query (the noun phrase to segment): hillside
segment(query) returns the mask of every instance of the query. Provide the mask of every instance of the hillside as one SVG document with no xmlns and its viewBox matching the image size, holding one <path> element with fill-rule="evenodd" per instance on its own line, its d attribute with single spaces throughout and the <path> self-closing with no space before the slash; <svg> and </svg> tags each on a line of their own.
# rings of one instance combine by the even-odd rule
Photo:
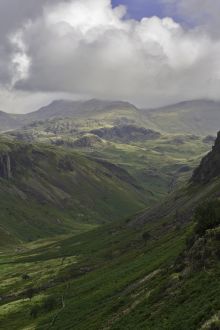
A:
<svg viewBox="0 0 220 330">
<path fill-rule="evenodd" d="M 27 241 L 50 236 L 88 229 L 92 226 L 105 223 L 112 220 L 123 218 L 145 207 L 145 198 L 142 194 L 142 189 L 138 185 L 134 178 L 123 169 L 108 162 L 102 162 L 94 160 L 76 153 L 43 145 L 33 145 L 13 142 L 6 140 L 1 140 L 0 147 L 0 204 L 1 212 L 0 216 L 1 246 L 6 241 L 8 236 L 15 240 Z"/>
<path fill-rule="evenodd" d="M 220 102 L 215 101 L 203 100 L 195 100 L 193 101 L 187 101 L 157 109 L 147 110 L 143 111 L 146 116 L 151 124 L 155 127 L 163 132 L 171 133 L 175 133 L 182 134 L 180 133 L 191 134 L 204 135 L 215 134 L 219 130 L 220 112 Z"/>
<path fill-rule="evenodd" d="M 23 250 L 17 256 L 10 253 L 1 256 L 1 304 L 0 314 L 2 321 L 2 329 L 30 329 L 45 330 L 49 328 L 58 329 L 94 330 L 99 329 L 128 329 L 175 330 L 218 329 L 220 323 L 219 278 L 220 274 L 219 217 L 220 204 L 217 199 L 220 187 L 220 179 L 218 175 L 205 183 L 190 183 L 169 195 L 166 200 L 151 209 L 116 223 L 112 223 L 96 230 L 73 237 L 57 240 L 24 245 Z M 211 199 L 215 202 L 205 202 Z"/>
<path fill-rule="evenodd" d="M 206 183 L 219 176 L 220 176 L 220 132 L 219 132 L 214 146 L 213 146 L 212 150 L 207 156 L 203 158 L 200 165 L 195 171 L 192 178 L 192 181 L 198 183 Z"/>
<path fill-rule="evenodd" d="M 0 132 L 8 131 L 9 130 L 13 130 L 21 127 L 22 125 L 22 123 L 20 119 L 24 116 L 20 115 L 21 116 L 17 115 L 17 116 L 11 114 L 5 113 L 7 112 L 0 111 Z"/>
<path fill-rule="evenodd" d="M 2 120 L 4 117 L 4 122 L 8 130 L 19 128 L 23 128 L 24 126 L 37 127 L 44 124 L 45 121 L 59 121 L 66 118 L 69 120 L 77 119 L 77 121 L 83 120 L 89 123 L 90 127 L 97 127 L 97 123 L 99 122 L 103 123 L 107 121 L 113 123 L 123 122 L 128 123 L 138 122 L 139 123 L 142 121 L 147 122 L 147 120 L 139 111 L 135 106 L 127 102 L 117 101 L 106 101 L 91 99 L 92 100 L 83 101 L 56 100 L 49 104 L 35 111 L 26 114 L 14 115 L 3 112 L 1 112 Z M 0 126 L 0 131 L 5 131 L 5 126 Z M 66 126 L 70 128 L 70 125 Z"/>
<path fill-rule="evenodd" d="M 50 104 L 38 110 L 25 115 L 25 117 L 28 122 L 45 120 L 55 118 L 64 117 L 62 118 L 68 117 L 93 116 L 98 114 L 96 113 L 102 112 L 107 113 L 113 111 L 124 111 L 128 110 L 133 111 L 137 110 L 135 106 L 127 102 L 117 101 L 105 101 L 93 99 L 86 101 L 78 101 L 56 100 Z"/>
<path fill-rule="evenodd" d="M 187 101 L 165 107 L 149 110 L 141 110 L 131 104 L 126 102 L 93 100 L 77 102 L 61 100 L 52 102 L 50 105 L 24 116 L 26 122 L 46 120 L 60 117 L 64 118 L 66 117 L 79 119 L 79 117 L 88 119 L 88 121 L 95 120 L 106 121 L 110 124 L 127 124 L 127 123 L 139 125 L 168 133 L 189 134 L 195 134 L 205 136 L 211 134 L 215 134 L 219 129 L 218 124 L 220 117 L 220 102 L 205 100 L 197 100 Z"/>
<path fill-rule="evenodd" d="M 203 136 L 215 134 L 219 129 L 218 124 L 220 117 L 220 102 L 205 100 L 199 100 L 187 101 L 172 105 L 160 108 L 143 110 L 127 102 L 119 101 L 105 101 L 93 99 L 85 101 L 56 100 L 49 104 L 33 112 L 21 115 L 13 115 L 2 112 L 0 113 L 1 119 L 0 131 L 10 130 L 26 126 L 27 129 L 36 128 L 44 131 L 53 130 L 65 132 L 67 130 L 75 130 L 79 127 L 88 130 L 101 128 L 106 126 L 133 125 L 155 130 L 163 133 L 182 134 L 194 134 Z"/>
<path fill-rule="evenodd" d="M 153 202 L 163 197 L 182 181 L 189 177 L 201 158 L 209 149 L 214 137 L 209 135 L 182 134 L 172 134 L 165 132 L 161 133 L 161 128 L 156 129 L 150 118 L 150 112 L 140 110 L 127 102 L 114 102 L 94 100 L 84 102 L 62 101 L 56 101 L 36 112 L 26 115 L 38 121 L 26 124 L 24 128 L 8 133 L 9 137 L 16 140 L 34 143 L 43 143 L 67 149 L 72 152 L 74 150 L 92 158 L 108 161 L 121 167 L 133 176 L 148 198 L 147 205 L 151 206 Z M 158 109 L 158 116 L 162 113 Z M 174 121 L 173 125 L 179 124 Z M 151 112 L 156 114 L 157 110 Z"/>
</svg>

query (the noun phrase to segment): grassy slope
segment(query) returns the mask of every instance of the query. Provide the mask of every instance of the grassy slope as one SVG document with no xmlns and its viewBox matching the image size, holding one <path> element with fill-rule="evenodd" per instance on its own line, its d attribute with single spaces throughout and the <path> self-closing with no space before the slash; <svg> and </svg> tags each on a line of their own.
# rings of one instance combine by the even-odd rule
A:
<svg viewBox="0 0 220 330">
<path fill-rule="evenodd" d="M 212 103 L 200 101 L 188 102 L 167 108 L 150 111 L 141 111 L 132 106 L 124 104 L 119 106 L 108 107 L 101 110 L 97 110 L 93 107 L 89 110 L 86 108 L 72 114 L 73 117 L 65 118 L 54 118 L 47 120 L 33 123 L 27 126 L 26 130 L 22 130 L 18 136 L 23 139 L 38 141 L 44 143 L 50 143 L 59 140 L 65 141 L 71 145 L 81 134 L 99 128 L 130 124 L 148 128 L 158 129 L 164 132 L 161 138 L 151 141 L 129 141 L 123 143 L 119 140 L 108 142 L 98 143 L 88 148 L 78 148 L 78 152 L 85 154 L 95 158 L 107 160 L 124 168 L 135 178 L 139 185 L 143 188 L 143 192 L 146 196 L 147 206 L 152 206 L 158 199 L 163 197 L 178 184 L 178 182 L 190 177 L 193 168 L 197 166 L 202 156 L 210 149 L 210 145 L 203 142 L 203 137 L 209 132 L 211 125 L 206 117 L 209 107 L 212 114 L 212 124 L 217 122 L 218 113 L 217 105 Z M 190 167 L 188 172 L 181 172 L 181 168 L 186 165 Z M 200 119 L 201 112 L 206 119 Z M 53 104 L 49 108 L 53 114 Z M 190 134 L 198 134 L 198 137 L 190 136 Z M 77 149 L 73 145 L 69 149 Z M 178 132 L 183 132 L 182 137 Z"/>
<path fill-rule="evenodd" d="M 70 119 L 54 119 L 48 122 L 41 124 L 36 124 L 35 128 L 27 130 L 26 133 L 22 133 L 22 138 L 26 138 L 26 134 L 32 138 L 43 143 L 50 143 L 57 140 L 66 141 L 68 146 L 70 144 L 69 150 L 77 149 L 78 152 L 88 155 L 94 158 L 105 159 L 124 168 L 135 178 L 138 183 L 144 190 L 149 206 L 163 196 L 167 194 L 181 178 L 190 177 L 193 168 L 197 166 L 202 156 L 210 149 L 210 145 L 203 142 L 203 138 L 189 135 L 179 135 L 163 134 L 160 139 L 143 141 L 129 141 L 123 143 L 117 139 L 113 142 L 105 141 L 102 143 L 97 143 L 90 147 L 85 147 L 77 148 L 72 145 L 82 131 L 89 131 L 95 128 L 104 127 L 108 127 L 122 121 L 130 121 L 140 126 L 149 127 L 149 122 L 145 119 L 134 114 L 133 112 L 138 110 L 122 110 L 117 112 L 115 109 L 106 113 L 99 112 L 95 114 L 93 119 L 78 118 L 74 120 Z M 183 173 L 179 171 L 185 165 L 189 166 L 189 173 Z"/>
<path fill-rule="evenodd" d="M 1 260 L 2 296 L 13 294 L 12 302 L 3 301 L 0 313 L 2 320 L 2 329 L 49 329 L 53 322 L 53 329 L 128 329 L 174 329 L 198 329 L 218 312 L 220 308 L 219 296 L 220 292 L 219 281 L 220 270 L 219 263 L 215 261 L 207 270 L 202 268 L 186 273 L 175 267 L 176 259 L 184 249 L 186 244 L 186 239 L 192 231 L 192 226 L 189 221 L 192 210 L 197 204 L 208 197 L 214 196 L 219 192 L 220 182 L 217 180 L 205 186 L 186 187 L 176 194 L 172 194 L 163 205 L 129 220 L 103 227 L 91 232 L 74 237 L 47 243 L 43 242 L 36 246 L 30 245 L 26 246 L 26 251 L 16 255 L 2 255 Z M 22 298 L 25 287 L 34 287 L 37 295 L 31 300 Z M 48 296 L 53 297 L 57 302 L 49 311 L 45 306 Z M 30 310 L 38 305 L 38 313 L 36 318 L 30 317 Z M 21 279 L 22 273 L 27 273 L 32 277 L 26 281 Z M 218 241 L 211 235 L 211 243 L 218 247 Z M 143 235 L 147 231 L 150 235 L 147 241 L 143 241 Z M 42 291 L 43 284 L 49 284 L 50 288 Z M 62 297 L 64 301 L 64 309 L 61 303 Z"/>
<path fill-rule="evenodd" d="M 145 201 L 134 179 L 126 173 L 110 164 L 108 168 L 99 162 L 87 158 L 77 153 L 46 146 L 35 146 L 19 144 L 4 141 L 1 145 L 1 153 L 8 152 L 11 158 L 13 177 L 9 180 L 1 178 L 0 191 L 0 225 L 1 245 L 3 246 L 8 236 L 20 240 L 30 240 L 66 233 L 73 231 L 77 232 L 87 230 L 94 226 L 111 220 L 125 217 L 145 207 Z"/>
<path fill-rule="evenodd" d="M 185 246 L 185 240 L 192 228 L 187 222 L 195 205 L 205 197 L 215 195 L 219 189 L 219 182 L 204 187 L 186 189 L 170 196 L 166 203 L 127 222 L 122 221 L 79 236 L 42 242 L 26 245 L 15 254 L 2 254 L 0 275 L 2 280 L 0 290 L 3 297 L 8 296 L 2 303 L 0 314 L 0 329 L 46 329 L 51 328 L 52 321 L 57 314 L 52 328 L 55 329 L 152 329 L 197 329 L 219 310 L 219 289 L 218 280 L 219 270 L 218 263 L 206 272 L 200 270 L 191 274 L 188 278 L 182 278 L 173 266 L 176 259 Z M 168 142 L 173 137 L 167 137 L 165 141 L 150 142 L 145 145 L 124 145 L 117 143 L 103 150 L 89 151 L 90 156 L 107 159 L 124 167 L 135 177 L 148 182 L 145 188 L 151 190 L 157 186 L 157 197 L 165 191 L 170 180 L 182 165 L 187 165 L 189 157 L 191 166 L 195 165 L 200 154 L 206 151 L 206 146 L 199 141 L 190 141 L 180 146 Z M 144 168 L 152 170 L 159 169 L 164 176 L 158 180 L 148 172 L 147 177 L 142 175 Z M 33 287 L 37 293 L 32 300 L 25 299 L 24 288 Z M 48 297 L 54 297 L 56 304 L 49 311 L 45 306 Z M 125 216 L 132 212 L 129 207 L 132 197 L 125 206 L 121 215 Z M 38 315 L 34 318 L 30 316 L 30 310 L 38 305 Z M 20 276 L 26 272 L 32 277 L 25 282 Z M 146 232 L 150 232 L 150 239 L 145 243 L 142 236 Z M 91 128 L 91 121 L 87 125 L 83 119 L 84 127 Z M 65 308 L 60 304 L 63 296 Z M 92 158 L 88 163 L 97 164 Z M 111 203 L 114 196 L 114 192 L 108 202 Z M 101 200 L 102 195 L 95 195 Z M 94 121 L 94 129 L 98 122 Z M 199 147 L 195 151 L 195 143 Z M 121 203 L 117 211 L 122 209 Z M 116 120 L 112 115 L 112 121 Z M 85 159 L 79 155 L 79 159 Z"/>
<path fill-rule="evenodd" d="M 202 142 L 201 139 L 195 140 L 188 139 L 184 136 L 185 140 L 181 145 L 175 143 L 175 137 L 167 135 L 157 140 L 149 141 L 138 143 L 123 144 L 119 143 L 113 143 L 103 148 L 99 148 L 94 150 L 84 150 L 84 152 L 99 158 L 108 160 L 121 166 L 131 173 L 145 190 L 148 197 L 150 206 L 161 197 L 166 195 L 176 185 L 178 181 L 190 177 L 193 169 L 198 165 L 203 154 L 209 150 L 210 146 Z M 181 168 L 186 165 L 188 168 L 188 172 L 181 172 Z"/>
<path fill-rule="evenodd" d="M 191 134 L 204 135 L 214 134 L 220 129 L 218 124 L 220 117 L 220 104 L 216 102 L 204 100 L 199 100 L 195 101 L 183 102 L 178 104 L 165 107 L 160 109 L 156 109 L 151 111 L 144 111 L 145 114 L 149 121 L 155 127 L 163 132 L 167 132 L 176 134 L 183 133 Z"/>
</svg>

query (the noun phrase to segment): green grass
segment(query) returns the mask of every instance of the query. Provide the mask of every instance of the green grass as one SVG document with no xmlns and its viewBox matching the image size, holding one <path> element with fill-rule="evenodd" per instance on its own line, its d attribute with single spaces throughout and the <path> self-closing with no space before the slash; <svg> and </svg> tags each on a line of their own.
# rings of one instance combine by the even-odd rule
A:
<svg viewBox="0 0 220 330">
<path fill-rule="evenodd" d="M 24 245 L 25 250 L 15 254 L 5 254 L 0 257 L 1 296 L 12 294 L 16 295 L 11 302 L 2 302 L 0 313 L 2 324 L 2 329 L 30 329 L 47 330 L 53 322 L 53 329 L 74 329 L 78 330 L 91 329 L 165 329 L 188 329 L 192 330 L 198 329 L 215 315 L 219 310 L 219 295 L 220 291 L 219 280 L 220 270 L 218 261 L 214 258 L 212 263 L 208 258 L 208 266 L 185 273 L 186 267 L 179 271 L 178 260 L 185 260 L 183 252 L 186 248 L 186 241 L 192 234 L 192 223 L 188 220 L 176 217 L 176 212 L 181 204 L 181 212 L 185 213 L 200 202 L 208 197 L 213 196 L 220 186 L 217 180 L 209 185 L 201 187 L 188 187 L 169 197 L 166 203 L 159 208 L 155 208 L 128 220 L 110 224 L 92 231 L 72 237 L 66 237 Z M 219 248 L 218 236 L 209 235 L 206 241 L 211 250 Z M 23 291 L 28 287 L 32 287 L 37 291 L 32 300 L 22 299 L 24 295 Z M 44 307 L 49 296 L 58 303 L 49 311 Z M 30 316 L 31 309 L 37 306 L 38 313 L 35 319 Z M 32 277 L 26 281 L 20 278 L 22 273 L 26 273 Z M 145 232 L 150 233 L 147 241 L 142 240 Z M 62 309 L 62 298 L 66 307 Z M 50 286 L 45 290 L 41 289 L 46 285 Z"/>
<path fill-rule="evenodd" d="M 202 156 L 210 150 L 210 145 L 203 142 L 203 138 L 207 131 L 198 130 L 194 132 L 190 125 L 195 126 L 195 119 L 188 120 L 189 111 L 185 110 L 180 113 L 165 111 L 147 112 L 139 111 L 133 107 L 124 107 L 121 109 L 110 108 L 105 111 L 83 111 L 79 113 L 73 118 L 53 118 L 43 122 L 39 122 L 34 123 L 18 133 L 19 137 L 29 141 L 38 142 L 49 144 L 60 140 L 66 142 L 68 152 L 75 149 L 80 153 L 95 158 L 104 159 L 123 168 L 129 172 L 139 186 L 143 189 L 142 193 L 145 197 L 146 205 L 150 207 L 156 202 L 167 194 L 173 188 L 190 177 L 194 168 L 198 165 Z M 129 124 L 161 131 L 163 132 L 160 139 L 143 141 L 127 141 L 123 143 L 119 138 L 113 141 L 104 141 L 88 148 L 78 148 L 74 147 L 74 141 L 80 137 L 94 129 L 116 126 L 120 124 L 124 125 Z M 181 172 L 181 168 L 186 165 L 189 166 L 188 172 Z M 188 118 L 181 120 L 182 114 Z M 157 124 L 162 122 L 161 117 L 163 118 L 163 125 Z M 196 132 L 198 136 L 191 136 Z M 162 126 L 166 126 L 164 130 Z"/>
<path fill-rule="evenodd" d="M 89 329 L 94 330 L 108 329 L 191 330 L 198 329 L 219 312 L 219 277 L 220 273 L 219 260 L 215 257 L 208 267 L 187 272 L 186 243 L 191 236 L 194 226 L 190 220 L 196 205 L 211 196 L 218 194 L 220 183 L 216 180 L 205 186 L 195 186 L 184 184 L 190 176 L 194 167 L 199 163 L 199 158 L 210 148 L 199 138 L 195 140 L 188 136 L 181 137 L 183 143 L 176 142 L 177 135 L 163 135 L 159 140 L 123 144 L 119 142 L 109 143 L 101 147 L 74 151 L 70 148 L 55 148 L 45 144 L 26 145 L 2 140 L 0 147 L 3 153 L 8 153 L 17 160 L 12 180 L 1 179 L 0 192 L 0 298 L 0 329 L 5 330 Z M 114 124 L 115 119 L 122 119 L 120 111 L 117 118 L 111 113 L 99 115 L 91 122 L 82 118 L 78 125 L 85 130 Z M 217 237 L 207 239 L 213 252 L 219 245 Z M 54 137 L 51 132 L 46 136 L 43 131 L 39 141 L 45 142 Z M 172 180 L 174 187 L 180 185 L 182 189 L 166 194 L 174 188 L 170 186 Z M 178 171 L 185 165 L 189 166 L 189 172 Z M 183 260 L 184 268 L 180 270 L 179 259 Z M 166 200 L 155 205 L 156 202 L 167 195 Z M 61 119 L 60 126 L 65 128 L 66 122 Z M 139 211 L 151 205 L 155 206 L 144 211 Z M 50 125 L 58 125 L 56 120 Z"/>
<path fill-rule="evenodd" d="M 38 145 L 18 144 L 4 141 L 3 146 L 11 157 L 12 169 L 12 178 L 9 180 L 5 178 L 0 178 L 0 234 L 2 238 L 0 244 L 3 248 L 9 236 L 9 246 L 12 241 L 30 241 L 54 235 L 71 233 L 76 234 L 90 229 L 110 221 L 123 218 L 144 208 L 146 204 L 146 200 L 141 190 L 136 185 L 136 180 L 126 172 L 110 164 L 106 166 L 97 161 L 72 151 L 59 149 L 45 145 Z"/>
</svg>

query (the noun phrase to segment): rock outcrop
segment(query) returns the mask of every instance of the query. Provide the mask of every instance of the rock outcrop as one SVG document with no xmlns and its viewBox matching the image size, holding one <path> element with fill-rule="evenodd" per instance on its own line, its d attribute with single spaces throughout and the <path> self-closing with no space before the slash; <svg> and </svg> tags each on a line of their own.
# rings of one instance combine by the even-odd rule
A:
<svg viewBox="0 0 220 330">
<path fill-rule="evenodd" d="M 88 134 L 86 135 L 85 135 L 75 141 L 74 140 L 73 146 L 79 148 L 93 148 L 97 146 L 100 146 L 104 144 L 104 142 L 100 137 L 93 134 Z"/>
<path fill-rule="evenodd" d="M 108 140 L 118 140 L 123 142 L 136 141 L 141 141 L 158 139 L 161 136 L 160 133 L 153 130 L 140 127 L 133 125 L 124 125 L 122 126 L 106 127 L 90 131 L 90 133 L 96 135 L 101 138 Z"/>
<path fill-rule="evenodd" d="M 5 154 L 1 154 L 0 157 L 0 177 L 6 179 L 10 179 L 12 176 L 11 162 L 11 158 L 9 154 L 7 153 Z"/>
<path fill-rule="evenodd" d="M 217 176 L 220 176 L 220 131 L 217 136 L 217 138 L 211 152 L 204 157 L 201 162 L 199 166 L 194 172 L 193 176 L 192 177 L 192 182 L 197 183 L 207 183 Z"/>
</svg>

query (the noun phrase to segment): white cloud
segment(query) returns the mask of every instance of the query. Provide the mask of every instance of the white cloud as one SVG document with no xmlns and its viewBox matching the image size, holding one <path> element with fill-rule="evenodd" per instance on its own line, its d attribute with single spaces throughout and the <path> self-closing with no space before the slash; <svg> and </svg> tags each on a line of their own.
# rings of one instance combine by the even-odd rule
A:
<svg viewBox="0 0 220 330">
<path fill-rule="evenodd" d="M 145 18 L 139 21 L 125 19 L 125 8 L 122 6 L 112 9 L 110 0 L 71 0 L 52 4 L 47 4 L 37 17 L 32 18 L 17 30 L 14 34 L 11 45 L 13 50 L 12 55 L 11 67 L 15 88 L 32 92 L 43 92 L 66 93 L 112 99 L 125 99 L 143 106 L 154 106 L 194 98 L 218 98 L 220 83 L 220 40 L 209 34 L 208 28 L 200 28 L 186 29 L 169 17 L 162 19 L 157 17 Z M 190 6 L 185 7 L 181 9 L 186 13 Z M 187 1 L 188 3 L 195 4 L 197 0 Z"/>
<path fill-rule="evenodd" d="M 12 56 L 11 62 L 12 66 L 11 65 L 12 71 L 12 85 L 16 84 L 19 81 L 23 79 L 27 79 L 29 76 L 29 71 L 31 63 L 31 59 L 27 54 L 27 48 L 24 42 L 23 41 L 22 30 L 18 31 L 10 37 L 10 41 L 11 43 L 14 47 L 14 52 Z"/>
<path fill-rule="evenodd" d="M 219 18 L 220 8 L 220 0 L 160 0 L 168 7 L 168 11 L 171 15 L 175 14 L 182 18 L 188 23 L 192 25 L 196 26 L 200 29 L 204 30 L 214 37 L 218 37 L 220 34 L 220 22 Z"/>
</svg>

